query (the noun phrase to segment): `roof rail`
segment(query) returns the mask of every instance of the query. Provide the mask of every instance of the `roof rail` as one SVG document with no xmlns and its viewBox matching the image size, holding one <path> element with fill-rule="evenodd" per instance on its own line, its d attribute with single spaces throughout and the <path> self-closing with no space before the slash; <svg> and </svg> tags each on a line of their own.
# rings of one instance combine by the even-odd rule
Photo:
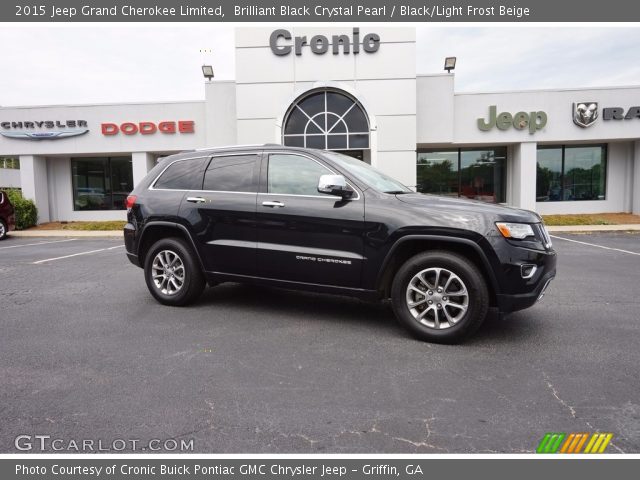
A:
<svg viewBox="0 0 640 480">
<path fill-rule="evenodd" d="M 272 143 L 265 143 L 261 144 L 246 144 L 226 145 L 214 146 L 199 148 L 193 151 L 202 151 L 218 149 L 241 148 L 246 147 L 250 147 L 273 146 L 281 146 L 283 145 Z"/>
</svg>

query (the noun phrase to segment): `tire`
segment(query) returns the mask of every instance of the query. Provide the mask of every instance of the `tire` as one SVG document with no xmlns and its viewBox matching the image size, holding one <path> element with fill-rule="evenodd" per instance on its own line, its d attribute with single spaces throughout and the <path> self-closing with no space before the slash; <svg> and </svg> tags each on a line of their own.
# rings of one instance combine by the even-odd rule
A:
<svg viewBox="0 0 640 480">
<path fill-rule="evenodd" d="M 0 240 L 4 240 L 7 236 L 8 232 L 8 228 L 6 222 L 5 224 L 4 220 L 0 219 Z"/>
<path fill-rule="evenodd" d="M 192 248 L 181 238 L 166 238 L 158 241 L 152 245 L 145 259 L 144 266 L 144 273 L 147 286 L 150 292 L 157 301 L 163 304 L 173 306 L 183 306 L 193 303 L 201 294 L 205 285 L 205 279 L 197 258 Z"/>
<path fill-rule="evenodd" d="M 397 319 L 416 337 L 427 342 L 454 344 L 462 341 L 478 329 L 487 315 L 489 304 L 489 295 L 486 282 L 482 274 L 474 264 L 463 256 L 447 251 L 435 251 L 419 254 L 409 259 L 400 267 L 393 280 L 391 295 L 392 306 Z"/>
</svg>

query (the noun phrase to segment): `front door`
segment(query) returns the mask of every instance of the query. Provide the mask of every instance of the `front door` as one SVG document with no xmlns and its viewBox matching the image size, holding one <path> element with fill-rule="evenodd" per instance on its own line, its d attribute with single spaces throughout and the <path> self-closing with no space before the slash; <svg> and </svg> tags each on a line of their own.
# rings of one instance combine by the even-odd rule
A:
<svg viewBox="0 0 640 480">
<path fill-rule="evenodd" d="M 351 200 L 343 200 L 339 197 L 319 193 L 316 188 L 321 175 L 334 173 L 320 161 L 307 155 L 286 153 L 271 153 L 264 157 L 260 177 L 261 185 L 257 200 L 257 258 L 259 275 L 268 278 L 325 285 L 352 287 L 359 287 L 363 260 L 364 199 L 358 192 Z"/>
</svg>

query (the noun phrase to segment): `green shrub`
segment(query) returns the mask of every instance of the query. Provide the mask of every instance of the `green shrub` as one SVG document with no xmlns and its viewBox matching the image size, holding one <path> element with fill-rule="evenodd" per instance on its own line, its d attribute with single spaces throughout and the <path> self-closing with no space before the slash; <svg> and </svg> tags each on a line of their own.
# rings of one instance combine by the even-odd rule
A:
<svg viewBox="0 0 640 480">
<path fill-rule="evenodd" d="M 32 200 L 23 198 L 21 191 L 18 189 L 9 189 L 5 191 L 15 209 L 16 227 L 17 230 L 23 230 L 36 225 L 37 224 L 38 216 L 37 208 Z"/>
</svg>

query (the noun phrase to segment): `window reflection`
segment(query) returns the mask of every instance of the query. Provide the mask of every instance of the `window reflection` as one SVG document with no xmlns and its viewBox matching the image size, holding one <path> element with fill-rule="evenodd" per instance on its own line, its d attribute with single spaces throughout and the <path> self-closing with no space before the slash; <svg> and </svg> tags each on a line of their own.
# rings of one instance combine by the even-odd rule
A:
<svg viewBox="0 0 640 480">
<path fill-rule="evenodd" d="M 417 152 L 417 188 L 418 192 L 440 195 L 462 197 L 493 203 L 504 202 L 506 189 L 506 147 L 496 147 L 485 149 L 436 150 Z"/>
<path fill-rule="evenodd" d="M 133 188 L 132 157 L 98 157 L 96 158 L 75 158 L 71 160 L 72 168 L 72 175 L 74 210 L 114 210 L 125 209 L 126 197 Z"/>
<path fill-rule="evenodd" d="M 604 200 L 606 196 L 605 188 L 606 172 L 606 146 L 600 145 L 596 146 L 542 146 L 538 148 L 537 161 L 536 198 L 538 202 L 559 201 Z"/>
</svg>

